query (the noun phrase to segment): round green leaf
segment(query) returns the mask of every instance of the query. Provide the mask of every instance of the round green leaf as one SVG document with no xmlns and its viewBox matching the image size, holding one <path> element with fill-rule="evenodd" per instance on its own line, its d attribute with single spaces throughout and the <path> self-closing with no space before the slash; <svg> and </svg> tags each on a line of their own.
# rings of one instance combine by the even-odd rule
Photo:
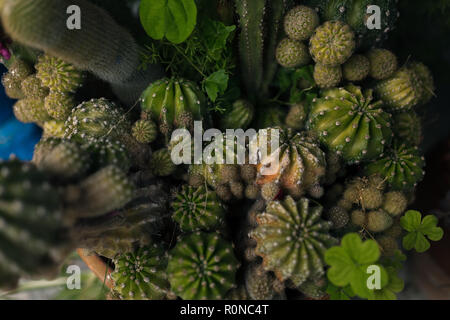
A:
<svg viewBox="0 0 450 320">
<path fill-rule="evenodd" d="M 197 8 L 194 0 L 141 0 L 140 8 L 139 12 L 142 25 L 149 36 L 156 40 L 160 40 L 165 37 L 171 42 L 175 44 L 181 43 L 187 39 L 195 28 L 197 17 Z"/>
</svg>

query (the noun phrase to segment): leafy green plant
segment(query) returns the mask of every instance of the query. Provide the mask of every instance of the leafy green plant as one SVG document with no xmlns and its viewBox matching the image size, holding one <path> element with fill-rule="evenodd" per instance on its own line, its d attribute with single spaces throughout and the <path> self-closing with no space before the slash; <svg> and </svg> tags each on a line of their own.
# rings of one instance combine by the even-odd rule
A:
<svg viewBox="0 0 450 320">
<path fill-rule="evenodd" d="M 164 38 L 175 44 L 179 44 L 185 41 L 191 34 L 196 26 L 197 16 L 197 8 L 194 0 L 141 0 L 139 12 L 142 25 L 149 36 L 156 40 L 160 40 Z"/>
<path fill-rule="evenodd" d="M 317 90 L 313 75 L 314 65 L 308 65 L 303 67 L 295 69 L 284 68 L 280 68 L 276 78 L 275 84 L 279 90 L 277 97 L 279 97 L 285 94 L 289 94 L 290 97 L 288 103 L 290 104 L 299 103 L 306 100 L 307 104 L 309 105 L 313 99 L 317 97 Z"/>
<path fill-rule="evenodd" d="M 325 261 L 330 267 L 327 273 L 327 277 L 334 286 L 345 288 L 344 293 L 349 292 L 347 288 L 349 285 L 354 294 L 362 298 L 371 299 L 375 298 L 374 290 L 369 289 L 367 285 L 367 281 L 370 275 L 367 271 L 368 267 L 375 265 L 380 268 L 381 281 L 381 289 L 389 284 L 389 278 L 387 270 L 383 266 L 378 263 L 380 256 L 380 250 L 377 243 L 373 240 L 367 240 L 363 242 L 358 234 L 354 233 L 349 233 L 343 237 L 340 246 L 336 246 L 327 250 L 325 254 Z M 342 291 L 338 294 L 342 296 Z"/>
<path fill-rule="evenodd" d="M 430 243 L 428 239 L 432 241 L 439 241 L 443 236 L 443 228 L 437 227 L 438 219 L 433 215 L 428 215 L 423 218 L 420 212 L 412 210 L 408 210 L 400 220 L 401 226 L 409 233 L 402 239 L 403 247 L 407 250 L 415 249 L 419 253 L 427 251 L 430 247 Z"/>
</svg>

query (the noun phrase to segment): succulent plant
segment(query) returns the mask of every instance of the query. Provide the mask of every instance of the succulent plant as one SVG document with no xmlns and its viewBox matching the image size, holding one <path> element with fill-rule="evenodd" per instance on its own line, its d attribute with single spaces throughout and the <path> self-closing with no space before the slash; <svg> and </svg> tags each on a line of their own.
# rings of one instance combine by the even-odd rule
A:
<svg viewBox="0 0 450 320">
<path fill-rule="evenodd" d="M 308 127 L 319 135 L 320 140 L 325 144 L 330 151 L 338 153 L 347 163 L 354 163 L 374 159 L 383 153 L 385 146 L 389 146 L 393 134 L 391 128 L 391 115 L 383 111 L 381 101 L 374 101 L 371 90 L 362 91 L 361 88 L 353 85 L 349 85 L 344 88 L 335 88 L 323 91 L 320 98 L 313 100 L 310 115 L 308 122 Z"/>
<path fill-rule="evenodd" d="M 393 76 L 387 79 L 379 81 L 375 86 L 374 89 L 375 94 L 383 101 L 387 109 L 393 112 L 402 112 L 407 111 L 418 105 L 422 98 L 423 90 L 421 80 L 413 69 L 406 65 L 398 70 Z"/>
<path fill-rule="evenodd" d="M 391 149 L 387 151 L 385 155 L 378 159 L 370 163 L 365 166 L 365 172 L 370 175 L 377 173 L 387 180 L 388 186 L 394 190 L 405 190 L 412 189 L 423 179 L 425 172 L 424 173 L 425 160 L 417 147 L 409 147 L 404 144 L 396 143 Z"/>
<path fill-rule="evenodd" d="M 74 98 L 69 94 L 63 92 L 57 91 L 51 91 L 45 98 L 45 108 L 48 114 L 53 118 L 57 120 L 64 121 L 68 118 L 72 111 L 72 110 L 76 105 Z"/>
<path fill-rule="evenodd" d="M 176 169 L 176 165 L 174 163 L 171 158 L 171 154 L 168 149 L 164 148 L 159 150 L 158 150 L 153 153 L 151 159 L 150 167 L 153 172 L 156 176 L 160 176 L 162 177 L 169 176 L 174 173 Z"/>
<path fill-rule="evenodd" d="M 10 98 L 13 99 L 20 99 L 24 98 L 24 95 L 22 91 L 21 84 L 21 80 L 18 79 L 11 74 L 9 73 L 5 73 L 2 77 L 2 84 L 5 90 L 6 95 Z"/>
<path fill-rule="evenodd" d="M 167 271 L 172 290 L 177 295 L 183 299 L 187 300 L 210 299 L 223 299 L 228 291 L 232 288 L 235 282 L 235 276 L 238 266 L 238 262 L 234 255 L 232 245 L 221 238 L 218 234 L 212 233 L 202 233 L 198 232 L 179 239 L 177 244 L 170 252 L 170 256 Z"/>
<path fill-rule="evenodd" d="M 386 79 L 392 76 L 398 68 L 398 63 L 397 58 L 394 53 L 386 49 L 376 48 L 369 51 L 366 55 L 370 62 L 370 76 L 377 80 L 381 80 Z"/>
<path fill-rule="evenodd" d="M 65 121 L 49 120 L 42 125 L 43 131 L 43 137 L 46 137 L 63 138 L 65 133 Z"/>
<path fill-rule="evenodd" d="M 349 26 L 340 21 L 327 21 L 316 29 L 310 40 L 310 53 L 316 63 L 318 63 L 329 66 L 337 66 L 346 62 L 353 54 L 355 47 L 355 35 Z"/>
<path fill-rule="evenodd" d="M 355 54 L 342 66 L 343 74 L 344 79 L 352 82 L 361 81 L 365 79 L 369 75 L 371 66 L 368 58 L 363 55 L 359 54 Z"/>
<path fill-rule="evenodd" d="M 46 96 L 47 96 L 49 92 L 48 88 L 47 88 L 43 86 L 41 80 L 34 75 L 30 75 L 21 82 L 21 88 L 24 95 L 28 98 L 40 100 L 44 100 Z"/>
<path fill-rule="evenodd" d="M 330 88 L 338 86 L 341 82 L 343 78 L 342 70 L 341 66 L 328 66 L 317 63 L 314 67 L 314 74 L 313 74 L 315 82 L 320 88 Z"/>
<path fill-rule="evenodd" d="M 65 257 L 65 252 L 71 247 L 63 220 L 63 215 L 61 203 L 61 195 L 57 188 L 49 184 L 44 174 L 28 163 L 22 163 L 16 159 L 0 163 L 0 179 L 2 187 L 2 193 L 0 197 L 0 235 L 2 239 L 0 243 L 0 254 L 1 258 L 0 271 L 0 286 L 14 287 L 18 278 L 22 276 L 35 277 L 48 277 L 57 275 L 59 265 Z"/>
<path fill-rule="evenodd" d="M 246 100 L 241 99 L 234 102 L 230 109 L 220 116 L 220 125 L 222 130 L 233 129 L 246 129 L 250 124 L 253 119 L 255 110 L 254 106 L 250 102 Z"/>
<path fill-rule="evenodd" d="M 312 7 L 317 10 L 321 19 L 326 21 L 333 20 L 339 20 L 349 24 L 356 34 L 357 44 L 359 48 L 369 48 L 381 45 L 386 38 L 389 32 L 394 29 L 399 15 L 396 0 L 335 0 L 331 1 L 325 0 L 307 0 L 304 4 Z M 370 16 L 367 11 L 369 5 L 377 5 L 381 10 L 381 18 L 380 16 L 381 25 L 379 29 L 371 29 L 367 28 L 368 16 Z"/>
<path fill-rule="evenodd" d="M 288 11 L 284 19 L 284 29 L 289 38 L 296 40 L 302 41 L 307 40 L 311 37 L 314 31 L 319 25 L 320 21 L 317 12 L 313 9 L 309 7 L 301 5 L 299 5 Z"/>
<path fill-rule="evenodd" d="M 32 74 L 32 69 L 29 64 L 25 61 L 19 58 L 14 58 L 11 64 L 8 69 L 8 74 L 9 74 L 16 79 L 20 81 L 22 81 Z"/>
<path fill-rule="evenodd" d="M 274 275 L 264 269 L 263 265 L 255 263 L 251 263 L 247 268 L 245 274 L 245 287 L 248 294 L 251 299 L 256 300 L 273 300 L 281 297 L 284 290 L 284 285 L 279 281 L 278 281 Z"/>
<path fill-rule="evenodd" d="M 208 120 L 206 105 L 206 98 L 202 92 L 195 83 L 183 79 L 171 78 L 165 78 L 151 84 L 142 94 L 141 107 L 143 111 L 150 115 L 153 120 L 157 122 L 162 133 L 168 135 L 175 129 L 180 128 L 185 128 L 192 129 L 194 120 Z"/>
<path fill-rule="evenodd" d="M 303 66 L 309 63 L 310 57 L 306 45 L 302 42 L 286 38 L 281 40 L 277 47 L 276 52 L 276 59 L 280 65 L 286 68 L 294 68 Z"/>
<path fill-rule="evenodd" d="M 290 280 L 295 286 L 299 286 L 307 280 L 324 274 L 325 264 L 323 260 L 323 256 L 326 249 L 338 241 L 329 234 L 331 223 L 321 219 L 322 207 L 318 205 L 314 206 L 310 200 L 303 198 L 297 202 L 288 195 L 283 201 L 270 201 L 265 211 L 256 217 L 258 225 L 249 235 L 257 241 L 256 253 L 263 258 L 263 265 L 266 270 L 274 271 L 280 281 Z"/>
<path fill-rule="evenodd" d="M 132 131 L 133 137 L 140 143 L 150 143 L 157 139 L 158 131 L 156 124 L 153 121 L 149 120 L 145 120 L 144 119 L 137 121 L 133 126 Z"/>
<path fill-rule="evenodd" d="M 288 114 L 286 118 L 285 122 L 288 127 L 296 130 L 300 130 L 304 128 L 306 124 L 307 114 L 308 116 L 307 110 L 307 106 L 303 103 L 299 103 L 291 106 Z"/>
<path fill-rule="evenodd" d="M 420 80 L 422 85 L 422 91 L 421 98 L 419 104 L 423 105 L 429 102 L 435 94 L 434 92 L 435 90 L 434 80 L 430 70 L 427 66 L 420 62 L 414 61 L 410 63 L 410 67 L 416 74 Z"/>
<path fill-rule="evenodd" d="M 22 99 L 16 102 L 13 107 L 14 114 L 17 119 L 22 122 L 27 123 L 43 123 L 51 119 L 47 112 L 45 108 L 44 101 L 36 99 L 29 98 L 25 99 Z"/>
<path fill-rule="evenodd" d="M 268 150 L 266 157 L 263 154 L 260 165 L 258 163 L 258 175 L 255 183 L 261 185 L 265 185 L 269 183 L 274 183 L 294 197 L 298 197 L 307 192 L 311 192 L 314 187 L 320 185 L 321 179 L 325 176 L 326 166 L 325 153 L 320 147 L 318 142 L 313 138 L 304 133 L 297 133 L 291 129 L 271 128 L 267 133 L 267 146 L 270 147 L 269 137 L 273 134 L 279 138 L 279 150 Z M 274 152 L 278 152 L 278 161 L 273 162 L 270 155 Z M 250 141 L 250 151 L 253 143 L 258 143 L 260 148 L 262 141 Z M 264 172 L 269 165 L 271 172 Z M 263 139 L 261 135 L 257 139 L 259 140 Z"/>
<path fill-rule="evenodd" d="M 180 227 L 183 232 L 189 232 L 202 230 L 205 231 L 213 231 L 223 223 L 226 209 L 218 198 L 216 193 L 208 190 L 204 187 L 195 188 L 188 186 L 183 186 L 182 190 L 175 195 L 175 198 L 172 203 L 173 212 L 173 217 Z"/>
<path fill-rule="evenodd" d="M 421 118 L 412 110 L 406 112 L 395 114 L 393 118 L 393 130 L 395 135 L 397 139 L 409 145 L 414 146 L 419 146 L 422 140 L 422 129 Z"/>
<path fill-rule="evenodd" d="M 269 128 L 274 126 L 278 126 L 283 127 L 285 123 L 286 113 L 284 109 L 277 105 L 269 105 L 261 107 L 258 111 L 255 116 L 255 129 L 262 129 Z"/>
<path fill-rule="evenodd" d="M 125 146 L 119 141 L 106 138 L 100 138 L 98 139 L 92 139 L 85 143 L 81 144 L 81 146 L 85 153 L 90 155 L 91 161 L 92 161 L 91 166 L 92 166 L 91 170 L 97 170 L 108 166 L 113 165 L 121 169 L 127 173 L 131 166 L 131 161 L 130 156 Z"/>
<path fill-rule="evenodd" d="M 140 248 L 133 252 L 122 254 L 113 259 L 115 269 L 111 276 L 113 280 L 114 286 L 113 290 L 117 292 L 120 298 L 126 300 L 160 300 L 164 298 L 169 290 L 170 286 L 167 276 L 166 270 L 168 258 L 167 254 L 161 246 L 154 245 Z"/>
</svg>

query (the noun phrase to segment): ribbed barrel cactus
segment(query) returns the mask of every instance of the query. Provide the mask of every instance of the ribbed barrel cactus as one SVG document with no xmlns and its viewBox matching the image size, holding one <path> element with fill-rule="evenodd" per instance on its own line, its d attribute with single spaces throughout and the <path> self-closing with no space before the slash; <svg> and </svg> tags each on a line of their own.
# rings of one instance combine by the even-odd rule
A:
<svg viewBox="0 0 450 320">
<path fill-rule="evenodd" d="M 212 299 L 223 299 L 228 291 L 232 288 L 235 282 L 235 276 L 238 266 L 238 262 L 234 255 L 232 245 L 223 239 L 218 234 L 212 233 L 203 233 L 197 232 L 180 239 L 175 247 L 170 252 L 170 256 L 167 271 L 172 291 L 177 295 L 185 300 Z"/>
<path fill-rule="evenodd" d="M 363 48 L 370 48 L 374 46 L 379 46 L 386 39 L 389 32 L 394 29 L 399 15 L 397 8 L 397 0 L 310 0 L 306 0 L 305 5 L 310 6 L 318 11 L 320 17 L 324 20 L 339 20 L 349 24 L 351 28 L 355 31 L 358 47 Z M 368 21 L 375 11 L 368 12 L 368 7 L 376 4 L 381 9 L 380 28 L 368 28 L 367 23 L 375 21 Z"/>
<path fill-rule="evenodd" d="M 391 128 L 391 115 L 383 110 L 383 105 L 381 101 L 374 101 L 371 89 L 363 91 L 363 89 L 353 85 L 349 85 L 344 88 L 335 88 L 323 91 L 320 98 L 314 99 L 312 105 L 310 115 L 308 122 L 308 127 L 319 135 L 320 139 L 331 151 L 336 152 L 348 163 L 354 163 L 374 159 L 383 153 L 385 147 L 390 144 L 393 134 Z"/>
<path fill-rule="evenodd" d="M 327 248 L 337 243 L 337 239 L 333 238 L 329 233 L 331 226 L 330 222 L 321 219 L 322 207 L 305 198 L 301 199 L 297 202 L 288 195 L 284 200 L 269 202 L 264 212 L 256 217 L 258 225 L 249 236 L 257 241 L 256 253 L 263 258 L 263 265 L 266 270 L 274 271 L 278 279 L 282 281 L 289 280 L 297 287 L 307 280 L 324 274 L 325 265 L 323 255 Z"/>
<path fill-rule="evenodd" d="M 113 290 L 116 291 L 121 299 L 130 300 L 159 300 L 164 299 L 170 287 L 167 277 L 166 271 L 168 256 L 162 247 L 155 244 L 156 245 L 140 248 L 133 252 L 122 254 L 113 259 L 115 269 L 111 276 L 113 280 L 114 286 Z"/>
<path fill-rule="evenodd" d="M 218 198 L 216 193 L 208 190 L 204 187 L 195 188 L 188 186 L 183 186 L 182 190 L 176 194 L 174 201 L 172 202 L 173 214 L 173 218 L 179 225 L 182 231 L 187 232 L 202 230 L 207 231 L 211 231 L 220 226 L 224 219 L 225 213 L 225 208 Z"/>
<path fill-rule="evenodd" d="M 233 104 L 225 113 L 221 115 L 220 119 L 220 123 L 222 130 L 233 129 L 246 129 L 250 124 L 253 119 L 255 110 L 254 106 L 248 101 L 244 100 L 236 100 Z"/>
<path fill-rule="evenodd" d="M 261 162 L 258 166 L 258 175 L 256 183 L 260 185 L 265 185 L 273 183 L 297 198 L 307 192 L 315 196 L 314 189 L 319 186 L 326 171 L 326 158 L 325 153 L 320 147 L 318 141 L 304 133 L 298 133 L 291 129 L 273 128 L 267 131 L 267 145 L 263 145 L 263 136 L 259 135 L 258 139 L 256 139 L 250 142 L 250 151 L 253 152 L 252 144 L 256 143 L 261 147 L 268 147 L 267 158 L 262 157 Z M 279 139 L 279 148 L 276 150 L 270 150 L 272 138 Z M 278 157 L 270 158 L 278 152 Z M 266 172 L 268 167 L 270 167 L 270 172 Z M 318 197 L 322 196 L 319 193 Z"/>
<path fill-rule="evenodd" d="M 398 139 L 406 144 L 413 146 L 419 146 L 421 142 L 423 137 L 422 122 L 421 118 L 413 110 L 393 115 L 393 130 L 397 138 Z"/>
<path fill-rule="evenodd" d="M 207 108 L 205 96 L 195 83 L 183 79 L 173 78 L 165 78 L 151 84 L 143 93 L 141 99 L 141 106 L 142 110 L 150 115 L 154 121 L 158 123 L 160 127 L 160 131 L 165 134 L 169 134 L 173 130 L 180 127 L 191 129 L 195 120 L 207 120 Z"/>
<path fill-rule="evenodd" d="M 368 175 L 377 173 L 387 180 L 388 185 L 395 190 L 404 190 L 413 189 L 423 178 L 425 174 L 424 170 L 425 164 L 425 160 L 417 147 L 410 147 L 404 144 L 396 143 L 391 149 L 387 151 L 385 155 L 371 163 L 367 164 L 365 168 L 365 171 Z"/>
</svg>

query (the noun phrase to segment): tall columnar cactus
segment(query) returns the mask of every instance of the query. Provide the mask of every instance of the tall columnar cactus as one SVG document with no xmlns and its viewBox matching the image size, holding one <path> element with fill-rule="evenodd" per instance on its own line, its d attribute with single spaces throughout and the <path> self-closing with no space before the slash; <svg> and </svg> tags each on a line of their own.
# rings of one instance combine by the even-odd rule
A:
<svg viewBox="0 0 450 320">
<path fill-rule="evenodd" d="M 125 103 L 133 103 L 138 99 L 139 95 L 148 83 L 155 80 L 163 74 L 159 67 L 152 66 L 145 71 L 137 71 L 140 64 L 139 53 L 139 48 L 131 34 L 116 23 L 106 11 L 86 0 L 76 1 L 82 12 L 82 28 L 78 30 L 67 29 L 67 8 L 74 4 L 69 0 L 6 0 L 1 2 L 1 18 L 4 29 L 12 39 L 31 47 L 36 48 L 70 63 L 80 70 L 88 70 L 100 78 L 111 83 L 118 94 L 123 98 Z"/>
<path fill-rule="evenodd" d="M 172 79 L 165 78 L 151 84 L 143 93 L 141 99 L 141 107 L 143 111 L 151 116 L 153 120 L 159 123 L 160 131 L 168 136 L 172 130 L 179 128 L 185 128 L 192 129 L 194 120 L 208 120 L 207 111 L 206 98 L 200 89 L 195 83 L 183 79 L 171 78 Z"/>
<path fill-rule="evenodd" d="M 320 187 L 321 179 L 325 176 L 326 166 L 325 152 L 320 147 L 318 141 L 304 133 L 297 133 L 291 129 L 271 128 L 267 134 L 267 148 L 268 146 L 267 158 L 263 157 L 258 165 L 258 176 L 255 183 L 262 185 L 266 185 L 274 183 L 295 197 L 300 197 L 306 192 L 318 197 L 322 194 L 315 195 L 315 189 Z M 274 134 L 274 138 L 279 138 L 279 150 L 270 150 L 272 134 Z M 263 136 L 260 135 L 257 140 L 251 141 L 250 150 L 252 150 L 252 144 L 256 143 L 261 147 L 265 147 L 262 140 Z M 278 152 L 278 157 L 271 159 L 273 152 Z M 266 172 L 269 165 L 271 172 Z"/>
<path fill-rule="evenodd" d="M 122 254 L 113 259 L 115 270 L 111 275 L 114 285 L 113 290 L 118 294 L 121 299 L 130 300 L 159 300 L 164 298 L 169 290 L 170 285 L 167 279 L 166 267 L 167 265 L 167 254 L 161 246 L 154 245 L 140 248 L 133 252 Z"/>
<path fill-rule="evenodd" d="M 307 0 L 304 4 L 312 7 L 317 10 L 321 19 L 326 21 L 333 20 L 340 20 L 348 24 L 355 31 L 358 47 L 363 48 L 369 48 L 373 46 L 379 46 L 386 39 L 389 32 L 394 29 L 399 15 L 397 8 L 397 0 L 311 0 Z M 381 10 L 381 15 L 380 19 L 381 25 L 381 29 L 369 29 L 367 26 L 368 19 L 373 13 L 368 13 L 368 7 L 372 5 L 377 5 Z"/>
<path fill-rule="evenodd" d="M 182 190 L 176 194 L 174 201 L 172 202 L 173 214 L 173 218 L 179 225 L 181 230 L 185 232 L 198 231 L 198 230 L 211 231 L 220 226 L 224 219 L 225 213 L 225 208 L 218 198 L 216 193 L 208 190 L 204 187 L 195 188 L 188 186 L 183 186 Z"/>
<path fill-rule="evenodd" d="M 223 299 L 228 291 L 232 288 L 235 282 L 235 276 L 238 266 L 238 262 L 234 255 L 232 245 L 221 238 L 218 234 L 212 233 L 202 233 L 198 232 L 184 237 L 179 240 L 177 244 L 170 252 L 170 256 L 167 271 L 172 291 L 181 298 L 186 300 L 209 299 Z"/>
<path fill-rule="evenodd" d="M 267 94 L 268 87 L 276 72 L 277 66 L 275 59 L 275 49 L 278 43 L 282 24 L 282 20 L 287 10 L 293 2 L 290 0 L 275 0 L 273 1 L 261 0 L 252 1 L 248 0 L 235 0 L 236 10 L 240 20 L 240 34 L 239 45 L 242 74 L 248 97 L 253 102 Z"/>
<path fill-rule="evenodd" d="M 306 197 L 297 202 L 289 196 L 283 200 L 269 202 L 265 211 L 256 217 L 258 225 L 249 235 L 257 241 L 256 253 L 263 258 L 263 265 L 267 271 L 273 271 L 280 281 L 290 280 L 295 286 L 299 286 L 307 280 L 324 274 L 325 264 L 322 257 L 327 249 L 338 241 L 329 234 L 331 223 L 321 219 L 322 207 L 313 205 Z"/>
<path fill-rule="evenodd" d="M 410 147 L 404 144 L 396 143 L 391 149 L 387 151 L 385 155 L 371 163 L 367 164 L 365 171 L 368 175 L 377 173 L 387 180 L 388 185 L 394 190 L 409 190 L 414 188 L 423 178 L 425 174 L 424 170 L 425 164 L 425 159 L 420 153 L 418 147 Z"/>
<path fill-rule="evenodd" d="M 363 92 L 361 88 L 353 85 L 349 85 L 344 88 L 335 88 L 323 91 L 320 98 L 313 100 L 310 116 L 308 123 L 308 127 L 319 135 L 321 141 L 332 151 L 336 152 L 341 155 L 346 162 L 351 163 L 375 159 L 383 153 L 385 146 L 389 146 L 393 134 L 391 128 L 391 115 L 383 111 L 382 106 L 382 102 L 373 100 L 372 91 L 368 90 Z"/>
</svg>

